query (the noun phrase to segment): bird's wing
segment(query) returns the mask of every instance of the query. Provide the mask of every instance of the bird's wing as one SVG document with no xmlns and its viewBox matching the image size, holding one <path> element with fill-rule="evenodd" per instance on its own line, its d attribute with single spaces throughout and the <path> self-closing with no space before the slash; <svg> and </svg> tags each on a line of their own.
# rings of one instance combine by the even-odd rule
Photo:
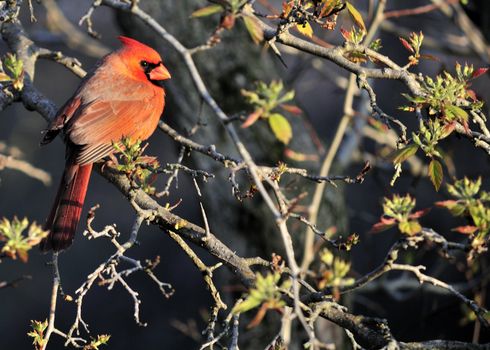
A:
<svg viewBox="0 0 490 350">
<path fill-rule="evenodd" d="M 44 132 L 43 138 L 41 141 L 41 146 L 50 143 L 59 133 L 64 127 L 66 123 L 72 116 L 81 105 L 81 97 L 76 96 L 69 100 L 65 105 L 60 108 L 55 117 L 50 123 L 48 127 Z"/>
<path fill-rule="evenodd" d="M 154 129 L 162 111 L 162 107 L 157 104 L 152 98 L 143 98 L 140 100 L 110 100 L 112 101 L 97 100 L 82 108 L 68 123 L 66 131 L 70 142 L 78 147 L 77 164 L 85 164 L 94 162 L 106 156 L 114 151 L 113 144 L 119 142 L 122 138 L 127 137 L 134 139 L 145 139 L 149 137 Z"/>
<path fill-rule="evenodd" d="M 123 74 L 117 69 L 111 69 L 110 62 L 108 59 L 84 80 L 75 94 L 60 110 L 45 135 L 42 143 L 48 143 L 62 130 L 64 131 L 66 142 L 74 147 L 70 150 L 71 156 L 75 156 L 76 162 L 81 165 L 97 161 L 110 154 L 113 150 L 113 143 L 118 142 L 124 137 L 129 137 L 135 139 L 147 139 L 154 130 L 163 110 L 164 102 L 164 90 L 146 81 L 140 81 Z"/>
</svg>

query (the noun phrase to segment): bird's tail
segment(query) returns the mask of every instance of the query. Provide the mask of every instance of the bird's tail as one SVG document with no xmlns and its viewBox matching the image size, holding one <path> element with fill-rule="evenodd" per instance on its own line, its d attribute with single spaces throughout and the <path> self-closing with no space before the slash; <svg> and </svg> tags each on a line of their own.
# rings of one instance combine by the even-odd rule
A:
<svg viewBox="0 0 490 350">
<path fill-rule="evenodd" d="M 65 170 L 50 214 L 44 226 L 44 230 L 49 230 L 49 235 L 41 242 L 40 246 L 42 251 L 52 250 L 56 252 L 68 248 L 72 243 L 80 218 L 90 178 L 92 168 L 92 164 L 82 165 L 75 164 L 69 157 L 66 163 Z"/>
</svg>

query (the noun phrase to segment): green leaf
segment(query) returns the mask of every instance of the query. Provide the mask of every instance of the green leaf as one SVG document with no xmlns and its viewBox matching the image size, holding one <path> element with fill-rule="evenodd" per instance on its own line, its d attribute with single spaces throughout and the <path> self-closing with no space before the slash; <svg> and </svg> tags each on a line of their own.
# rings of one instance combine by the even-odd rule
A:
<svg viewBox="0 0 490 350">
<path fill-rule="evenodd" d="M 322 1 L 323 5 L 322 9 L 320 11 L 319 17 L 321 18 L 325 16 L 328 16 L 337 6 L 339 2 L 338 0 L 324 0 Z"/>
<path fill-rule="evenodd" d="M 291 90 L 286 93 L 276 102 L 281 103 L 287 102 L 293 99 L 294 99 L 295 95 L 295 91 L 293 90 Z M 276 93 L 279 94 L 283 89 L 283 88 L 281 84 L 281 89 Z M 280 83 L 282 84 L 282 82 Z"/>
<path fill-rule="evenodd" d="M 347 10 L 352 17 L 356 24 L 364 31 L 366 31 L 366 28 L 364 22 L 360 13 L 359 12 L 350 2 L 346 1 Z"/>
<path fill-rule="evenodd" d="M 305 24 L 298 24 L 296 25 L 296 29 L 303 35 L 311 38 L 313 35 L 313 30 L 311 26 L 308 22 L 303 23 Z"/>
<path fill-rule="evenodd" d="M 375 51 L 378 51 L 383 47 L 381 43 L 381 39 L 378 38 L 369 44 L 369 48 Z"/>
<path fill-rule="evenodd" d="M 452 104 L 448 104 L 444 106 L 444 113 L 446 117 L 450 120 L 467 121 L 468 119 L 468 113 L 463 109 L 457 106 L 451 105 Z"/>
<path fill-rule="evenodd" d="M 246 28 L 255 44 L 262 42 L 264 38 L 264 34 L 262 29 L 259 24 L 257 19 L 253 16 L 245 15 L 241 18 L 243 18 Z"/>
<path fill-rule="evenodd" d="M 275 135 L 278 140 L 287 145 L 292 137 L 292 130 L 291 126 L 289 122 L 285 117 L 277 113 L 273 113 L 268 119 L 271 129 Z"/>
<path fill-rule="evenodd" d="M 193 18 L 204 17 L 209 16 L 213 14 L 218 13 L 223 11 L 223 7 L 220 5 L 211 5 L 197 10 L 192 13 L 190 17 Z"/>
<path fill-rule="evenodd" d="M 429 165 L 428 172 L 428 174 L 436 190 L 437 191 L 438 191 L 441 185 L 443 178 L 443 170 L 442 166 L 440 162 L 434 159 L 433 158 Z"/>
<path fill-rule="evenodd" d="M 23 71 L 23 63 L 19 58 L 18 60 L 15 54 L 8 53 L 5 57 L 4 61 L 5 67 L 11 73 L 13 78 L 15 79 L 20 78 Z"/>
<path fill-rule="evenodd" d="M 262 303 L 262 299 L 260 298 L 253 297 L 249 296 L 248 298 L 237 305 L 235 307 L 232 311 L 234 313 L 243 313 L 252 309 L 258 306 Z"/>
<path fill-rule="evenodd" d="M 9 81 L 11 80 L 10 76 L 9 76 L 4 72 L 0 72 L 0 81 Z"/>
<path fill-rule="evenodd" d="M 397 151 L 393 159 L 393 163 L 395 164 L 404 162 L 406 160 L 412 156 L 416 153 L 419 147 L 417 144 L 411 144 Z"/>
<path fill-rule="evenodd" d="M 414 220 L 410 220 L 412 221 L 408 221 L 400 222 L 398 226 L 398 227 L 401 232 L 406 234 L 409 235 L 413 235 L 420 232 L 422 228 L 418 221 Z"/>
<path fill-rule="evenodd" d="M 401 95 L 411 102 L 415 104 L 418 104 L 423 103 L 427 100 L 423 97 L 419 96 L 412 96 L 408 94 L 404 93 L 401 94 Z"/>
<path fill-rule="evenodd" d="M 11 77 L 12 85 L 18 91 L 22 90 L 23 86 L 24 75 L 23 62 L 17 58 L 15 54 L 7 53 L 4 59 L 4 64 L 6 69 Z"/>
</svg>

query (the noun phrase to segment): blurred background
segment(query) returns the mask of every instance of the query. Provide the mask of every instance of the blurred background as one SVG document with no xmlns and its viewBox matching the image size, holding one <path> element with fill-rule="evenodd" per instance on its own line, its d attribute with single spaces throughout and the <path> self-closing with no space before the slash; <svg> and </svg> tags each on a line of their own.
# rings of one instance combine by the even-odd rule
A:
<svg viewBox="0 0 490 350">
<path fill-rule="evenodd" d="M 155 284 L 143 275 L 134 274 L 127 281 L 141 294 L 141 319 L 149 326 L 141 327 L 134 323 L 132 299 L 120 285 L 108 292 L 104 287 L 94 287 L 85 298 L 84 316 L 93 334 L 110 333 L 109 349 L 198 349 L 212 301 L 200 274 L 190 260 L 166 234 L 153 227 L 143 227 L 138 238 L 140 244 L 131 250 L 131 256 L 144 259 L 160 256 L 161 262 L 154 272 L 160 279 L 173 285 L 176 293 L 169 299 L 163 298 Z M 284 67 L 270 52 L 253 44 L 240 22 L 236 28 L 223 34 L 222 44 L 197 56 L 199 68 L 214 97 L 231 114 L 244 112 L 247 108 L 239 92 L 241 88 L 251 89 L 256 80 L 282 79 L 288 88 L 296 91 L 295 103 L 305 112 L 303 118 L 291 117 L 295 134 L 291 149 L 323 158 L 343 113 L 342 108 L 348 73 L 327 61 L 279 46 L 288 67 Z M 215 144 L 224 154 L 237 155 L 222 129 L 199 99 L 181 61 L 173 50 L 141 23 L 130 16 L 105 7 L 98 8 L 93 15 L 93 28 L 101 35 L 99 40 L 91 39 L 77 23 L 90 7 L 91 0 L 42 0 L 43 5 L 33 4 L 37 21 L 31 24 L 27 5 L 22 8 L 21 19 L 29 35 L 37 44 L 78 58 L 89 70 L 102 55 L 119 46 L 116 36 L 123 34 L 135 37 L 158 49 L 172 74 L 164 120 L 183 134 L 198 122 L 203 124 L 194 138 L 205 144 Z M 377 161 L 363 184 L 327 188 L 319 227 L 335 227 L 341 234 L 358 233 L 362 242 L 352 250 L 352 277 L 361 276 L 378 266 L 399 234 L 393 230 L 375 235 L 367 233 L 382 212 L 381 197 L 396 193 L 410 193 L 416 198 L 418 209 L 432 206 L 434 201 L 447 199 L 446 191 L 435 192 L 425 175 L 426 159 L 419 158 L 393 188 L 388 185 L 394 171 L 389 161 Z M 374 282 L 347 300 L 352 312 L 388 319 L 393 334 L 401 341 L 416 341 L 442 338 L 471 342 L 477 331 L 459 300 L 435 288 L 419 287 L 417 280 L 393 273 Z M 0 217 L 25 217 L 42 223 L 48 215 L 64 165 L 64 147 L 61 140 L 40 148 L 41 131 L 47 126 L 40 116 L 15 103 L 0 114 L 0 151 L 24 160 L 52 175 L 52 182 L 48 186 L 24 174 L 8 169 L 0 170 Z M 258 197 L 238 204 L 233 198 L 227 172 L 208 158 L 198 155 L 186 160 L 184 164 L 216 173 L 216 178 L 204 185 L 204 204 L 209 211 L 211 228 L 216 235 L 243 256 L 259 255 L 269 260 L 272 252 L 283 253 Z M 423 60 L 416 70 L 434 76 L 445 69 L 453 72 L 455 61 L 468 62 L 480 67 L 489 65 L 489 46 L 475 47 L 474 42 L 458 28 L 458 14 L 436 10 L 425 14 L 391 19 L 378 32 L 383 46 L 381 52 L 400 64 L 405 64 L 408 55 L 397 37 L 422 30 L 426 38 L 424 53 L 438 57 L 437 61 Z M 29 349 L 31 341 L 27 336 L 30 320 L 44 320 L 48 315 L 52 277 L 49 256 L 33 250 L 27 263 L 5 260 L 0 264 L 0 280 L 8 281 L 27 276 L 14 288 L 1 289 L 0 338 L 10 349 Z M 356 174 L 366 159 L 376 159 L 395 143 L 388 134 L 371 137 L 365 133 L 368 123 L 365 97 L 357 94 L 354 105 L 360 116 L 350 126 L 335 160 L 332 175 Z M 188 47 L 206 42 L 219 18 L 189 19 L 190 13 L 208 3 L 195 0 L 168 1 L 142 0 L 140 5 Z M 74 245 L 59 257 L 64 292 L 72 295 L 91 272 L 113 252 L 111 244 L 103 240 L 89 241 L 80 234 L 86 225 L 82 222 Z M 100 203 L 95 222 L 96 229 L 115 222 L 122 235 L 128 235 L 134 219 L 133 209 L 115 188 L 98 175 L 93 174 L 84 211 Z M 464 139 L 452 136 L 442 144 L 455 166 L 448 166 L 447 179 L 482 176 L 487 189 L 490 168 L 487 155 Z M 71 96 L 80 80 L 63 67 L 51 61 L 39 60 L 36 69 L 35 86 L 59 106 Z M 318 172 L 320 161 L 295 162 L 285 157 L 282 149 L 261 124 L 240 132 L 258 163 L 273 166 L 280 160 Z M 428 264 L 427 274 L 458 286 L 470 296 L 473 292 L 461 267 L 441 259 L 431 249 L 419 251 L 406 258 L 417 264 Z M 177 188 L 159 202 L 174 204 L 182 199 L 175 212 L 190 221 L 202 225 L 196 193 L 188 175 L 180 174 Z M 412 128 L 418 123 L 413 116 L 396 109 L 406 102 L 401 95 L 406 89 L 397 81 L 377 81 L 373 83 L 381 109 L 400 118 Z M 167 135 L 157 131 L 151 139 L 146 154 L 157 156 L 162 164 L 176 162 L 180 149 Z M 470 0 L 464 12 L 488 40 L 490 33 L 490 2 Z M 450 231 L 456 221 L 444 210 L 434 209 L 422 222 L 451 240 L 460 241 L 463 237 Z M 218 271 L 218 285 L 224 294 L 236 295 L 244 290 L 224 268 Z M 75 317 L 75 303 L 61 302 L 57 314 L 58 328 L 69 329 Z M 473 89 L 484 102 L 490 99 L 489 74 L 474 82 Z M 258 329 L 241 334 L 244 349 L 253 349 L 255 342 L 265 345 Z M 316 37 L 333 44 L 343 43 L 338 28 L 332 32 L 314 28 Z M 410 8 L 427 4 L 431 1 L 398 0 L 388 2 L 388 10 Z M 368 1 L 353 1 L 368 22 Z M 50 342 L 50 349 L 62 348 L 63 341 L 55 335 Z M 485 281 L 475 286 L 484 302 L 486 296 Z M 311 193 L 312 184 L 301 181 L 294 185 Z M 490 333 L 480 330 L 478 336 L 481 342 L 490 341 Z M 310 125 L 325 149 L 311 141 Z M 214 262 L 206 252 L 194 247 L 205 261 Z M 350 28 L 349 19 L 342 14 L 337 22 Z M 267 11 L 263 1 L 257 1 L 257 8 Z M 485 271 L 488 259 L 484 256 L 480 264 Z M 269 1 L 277 10 L 281 1 Z M 0 46 L 2 56 L 7 52 L 6 46 Z M 488 272 L 482 275 L 480 282 L 488 279 Z"/>
</svg>

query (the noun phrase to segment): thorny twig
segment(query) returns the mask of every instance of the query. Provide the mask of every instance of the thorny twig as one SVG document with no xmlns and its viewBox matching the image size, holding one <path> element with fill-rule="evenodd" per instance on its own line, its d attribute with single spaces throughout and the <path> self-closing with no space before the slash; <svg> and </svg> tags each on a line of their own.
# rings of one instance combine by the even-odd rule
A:
<svg viewBox="0 0 490 350">
<path fill-rule="evenodd" d="M 173 171 L 172 171 L 171 175 L 167 181 L 163 191 L 156 193 L 156 197 L 169 196 L 170 194 L 170 186 L 171 188 L 173 182 L 175 181 L 175 188 L 178 188 L 178 177 L 179 167 L 174 167 Z M 181 164 L 184 158 L 185 152 L 186 152 L 186 148 L 185 147 L 181 147 L 177 161 L 177 164 Z"/>
</svg>

